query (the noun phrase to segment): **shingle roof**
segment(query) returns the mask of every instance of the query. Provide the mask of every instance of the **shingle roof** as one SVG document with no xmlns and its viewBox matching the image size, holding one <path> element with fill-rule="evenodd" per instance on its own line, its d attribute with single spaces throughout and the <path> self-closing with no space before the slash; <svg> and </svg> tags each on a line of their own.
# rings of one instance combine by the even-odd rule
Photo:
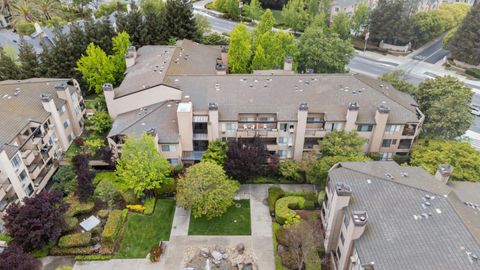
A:
<svg viewBox="0 0 480 270">
<path fill-rule="evenodd" d="M 480 256 L 480 246 L 466 226 L 454 202 L 456 194 L 432 176 L 419 172 L 418 167 L 412 170 L 401 167 L 394 162 L 363 162 L 355 163 L 345 162 L 328 173 L 333 185 L 340 182 L 348 184 L 352 190 L 352 195 L 347 211 L 368 211 L 368 221 L 364 232 L 360 238 L 354 241 L 360 260 L 364 264 L 374 262 L 375 269 L 417 269 L 421 270 L 436 269 L 479 269 L 480 265 L 469 257 L 469 251 Z M 431 196 L 430 202 L 431 206 L 421 206 L 426 200 L 425 195 Z M 419 217 L 423 213 L 432 213 L 428 218 Z M 385 170 L 393 176 L 393 180 L 384 175 Z M 414 183 L 432 181 L 431 185 Z M 408 171 L 408 177 L 403 176 L 399 173 Z"/>
<path fill-rule="evenodd" d="M 153 128 L 158 135 L 158 143 L 178 143 L 179 137 L 176 112 L 177 110 L 177 102 L 167 101 L 149 106 L 141 109 L 128 112 L 118 115 L 113 124 L 108 136 L 109 137 L 120 135 L 130 135 L 139 136 L 143 133 Z"/>
<path fill-rule="evenodd" d="M 55 88 L 54 88 L 57 83 L 70 81 L 67 79 L 28 79 L 30 80 L 16 81 L 11 80 L 0 82 L 0 145 L 9 144 L 27 124 L 33 121 L 40 123 L 46 120 L 50 114 L 43 107 L 40 97 L 41 93 L 52 93 L 53 98 L 57 108 L 61 107 L 66 102 L 57 96 Z M 20 90 L 19 95 L 14 95 L 18 88 Z"/>
<path fill-rule="evenodd" d="M 317 74 L 313 75 L 278 75 L 274 76 L 262 75 L 186 76 L 169 76 L 175 81 L 174 85 L 183 91 L 185 96 L 190 96 L 193 102 L 195 111 L 208 110 L 208 102 L 217 102 L 219 109 L 219 120 L 236 120 L 239 113 L 276 113 L 279 120 L 296 120 L 298 107 L 301 102 L 308 102 L 309 112 L 326 112 L 326 121 L 345 121 L 348 104 L 353 101 L 357 101 L 360 106 L 359 114 L 357 119 L 357 123 L 375 123 L 374 117 L 377 106 L 383 104 L 391 108 L 388 123 L 417 123 L 418 119 L 415 109 L 416 104 L 413 98 L 398 94 L 390 85 L 375 85 L 363 76 L 348 74 Z"/>
</svg>

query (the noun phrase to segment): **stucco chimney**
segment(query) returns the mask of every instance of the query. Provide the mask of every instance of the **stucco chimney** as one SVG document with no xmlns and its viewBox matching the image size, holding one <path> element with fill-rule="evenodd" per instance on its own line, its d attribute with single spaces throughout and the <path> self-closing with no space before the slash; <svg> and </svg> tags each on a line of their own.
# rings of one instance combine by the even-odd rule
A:
<svg viewBox="0 0 480 270">
<path fill-rule="evenodd" d="M 359 107 L 359 103 L 355 101 L 353 101 L 348 104 L 348 106 L 346 118 L 345 131 L 348 132 L 352 131 L 356 129 L 356 122 L 358 115 Z"/>
<path fill-rule="evenodd" d="M 134 65 L 136 61 L 137 55 L 137 54 L 135 46 L 130 46 L 128 49 L 127 53 L 125 54 L 126 68 L 128 68 Z"/>
<path fill-rule="evenodd" d="M 177 108 L 177 118 L 180 138 L 181 146 L 184 151 L 193 151 L 193 127 L 192 123 L 193 117 L 193 106 L 192 102 L 188 101 L 189 97 L 185 96 L 185 101 L 180 102 Z"/>
<path fill-rule="evenodd" d="M 109 113 L 112 118 L 115 118 L 117 114 L 116 113 L 113 106 L 114 100 L 114 92 L 113 85 L 110 83 L 104 83 L 103 86 L 103 91 L 107 108 Z"/>
<path fill-rule="evenodd" d="M 304 142 L 306 126 L 307 119 L 308 113 L 308 103 L 306 102 L 301 102 L 298 109 L 297 114 L 297 121 L 295 137 L 294 154 L 294 159 L 300 161 L 303 157 Z"/>
<path fill-rule="evenodd" d="M 438 166 L 437 169 L 435 176 L 436 179 L 445 184 L 447 184 L 450 176 L 452 174 L 454 167 L 448 164 L 442 164 Z"/>
<path fill-rule="evenodd" d="M 218 139 L 219 137 L 219 126 L 218 117 L 219 119 L 218 112 L 218 104 L 214 102 L 209 102 L 208 109 L 209 107 L 208 116 L 208 125 L 207 129 L 208 135 L 208 140 L 210 141 L 214 141 Z"/>
<path fill-rule="evenodd" d="M 386 127 L 390 111 L 389 107 L 382 103 L 377 108 L 374 119 L 375 119 L 375 125 L 371 139 L 370 146 L 370 152 L 379 152 L 380 148 L 382 144 L 383 138 L 385 131 L 385 127 Z"/>
</svg>

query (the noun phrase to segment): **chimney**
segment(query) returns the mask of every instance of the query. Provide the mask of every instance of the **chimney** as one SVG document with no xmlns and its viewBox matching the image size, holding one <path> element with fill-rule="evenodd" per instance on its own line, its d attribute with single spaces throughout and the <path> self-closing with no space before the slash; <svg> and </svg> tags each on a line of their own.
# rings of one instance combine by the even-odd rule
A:
<svg viewBox="0 0 480 270">
<path fill-rule="evenodd" d="M 444 184 L 447 184 L 452 173 L 454 168 L 451 165 L 447 164 L 442 164 L 438 166 L 437 169 L 435 176 L 436 179 Z"/>
<path fill-rule="evenodd" d="M 104 83 L 103 86 L 103 91 L 105 99 L 105 100 L 109 114 L 113 119 L 116 117 L 116 113 L 113 107 L 114 101 L 114 95 L 113 85 L 110 83 Z"/>
<path fill-rule="evenodd" d="M 208 115 L 208 127 L 207 125 L 208 139 L 210 141 L 214 141 L 218 139 L 219 137 L 219 124 L 218 117 L 219 119 L 218 112 L 218 104 L 214 102 L 209 102 L 208 107 L 209 108 Z"/>
<path fill-rule="evenodd" d="M 216 74 L 219 75 L 226 75 L 226 66 L 222 58 L 218 57 L 216 61 Z"/>
<path fill-rule="evenodd" d="M 358 115 L 359 107 L 359 103 L 355 101 L 348 103 L 348 108 L 347 112 L 346 119 L 345 131 L 348 132 L 352 131 L 356 129 L 356 122 Z"/>
<path fill-rule="evenodd" d="M 185 96 L 183 100 L 178 104 L 177 111 L 177 120 L 180 138 L 181 147 L 183 151 L 194 151 L 193 142 L 193 127 L 192 123 L 193 119 L 193 105 L 188 96 Z"/>
<path fill-rule="evenodd" d="M 137 55 L 136 49 L 135 46 L 130 46 L 128 49 L 127 53 L 125 55 L 126 64 L 126 68 L 128 68 L 134 65 L 136 61 Z"/>
<path fill-rule="evenodd" d="M 383 105 L 384 102 L 377 107 L 377 110 L 374 117 L 375 121 L 375 125 L 370 142 L 370 147 L 369 152 L 379 152 L 380 148 L 382 144 L 383 138 L 389 115 L 390 111 L 390 108 L 384 104 Z"/>
<path fill-rule="evenodd" d="M 284 71 L 292 71 L 292 66 L 293 60 L 291 56 L 287 56 L 286 58 L 285 56 L 284 63 Z"/>
<path fill-rule="evenodd" d="M 297 114 L 297 123 L 295 129 L 295 142 L 293 156 L 295 160 L 300 161 L 303 157 L 303 153 L 305 137 L 305 133 L 306 129 L 308 112 L 308 103 L 306 102 L 301 102 L 298 109 Z"/>
</svg>

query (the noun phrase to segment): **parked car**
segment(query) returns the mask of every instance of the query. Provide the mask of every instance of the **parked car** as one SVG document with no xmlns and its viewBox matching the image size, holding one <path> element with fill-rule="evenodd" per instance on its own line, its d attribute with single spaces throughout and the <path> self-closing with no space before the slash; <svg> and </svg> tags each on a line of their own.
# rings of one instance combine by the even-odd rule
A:
<svg viewBox="0 0 480 270">
<path fill-rule="evenodd" d="M 472 105 L 471 108 L 471 114 L 476 115 L 474 116 L 480 117 L 480 107 L 478 107 L 474 105 Z"/>
</svg>

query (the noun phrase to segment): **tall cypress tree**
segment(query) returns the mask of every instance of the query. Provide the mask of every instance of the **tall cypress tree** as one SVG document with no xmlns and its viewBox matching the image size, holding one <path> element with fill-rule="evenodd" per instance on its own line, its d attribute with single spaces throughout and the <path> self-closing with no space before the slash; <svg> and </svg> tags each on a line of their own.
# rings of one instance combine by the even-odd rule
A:
<svg viewBox="0 0 480 270">
<path fill-rule="evenodd" d="M 44 45 L 44 51 L 41 55 L 42 66 L 42 70 L 45 76 L 49 77 L 58 78 L 69 78 L 74 77 L 76 73 L 74 69 L 76 65 L 76 59 L 74 55 L 72 55 L 72 45 L 69 34 L 63 32 L 58 28 L 53 31 L 55 31 L 54 45 L 50 48 Z"/>
<path fill-rule="evenodd" d="M 131 11 L 128 13 L 117 13 L 117 18 L 116 22 L 117 28 L 117 32 L 125 32 L 129 34 L 131 39 L 132 45 L 139 47 L 144 45 L 146 45 L 142 43 L 142 39 L 144 39 L 145 32 L 143 17 L 137 6 L 133 3 L 131 6 Z"/>
<path fill-rule="evenodd" d="M 480 65 L 480 2 L 476 2 L 456 32 L 450 44 L 451 53 L 454 58 L 472 65 Z"/>
<path fill-rule="evenodd" d="M 0 80 L 19 79 L 19 69 L 15 62 L 9 57 L 8 57 L 2 49 L 0 49 Z"/>
<path fill-rule="evenodd" d="M 165 14 L 165 30 L 169 37 L 174 37 L 178 39 L 198 39 L 198 34 L 197 29 L 193 14 L 193 10 L 192 5 L 190 0 L 167 0 Z"/>
<path fill-rule="evenodd" d="M 105 18 L 100 21 L 94 22 L 88 22 L 85 26 L 85 30 L 88 40 L 101 48 L 104 52 L 108 54 L 112 54 L 112 38 L 116 35 L 115 31 L 111 25 L 111 21 L 107 18 Z"/>
<path fill-rule="evenodd" d="M 39 73 L 40 65 L 39 60 L 35 51 L 32 45 L 30 44 L 22 37 L 20 40 L 19 57 L 20 66 L 19 69 L 21 78 L 24 79 L 30 78 L 39 77 Z"/>
<path fill-rule="evenodd" d="M 150 45 L 165 44 L 170 36 L 168 35 L 168 31 L 166 31 L 165 22 L 165 9 L 159 10 L 153 8 L 149 8 L 144 10 L 145 17 L 144 28 L 144 33 L 142 37 L 142 43 L 146 45 Z"/>
</svg>

